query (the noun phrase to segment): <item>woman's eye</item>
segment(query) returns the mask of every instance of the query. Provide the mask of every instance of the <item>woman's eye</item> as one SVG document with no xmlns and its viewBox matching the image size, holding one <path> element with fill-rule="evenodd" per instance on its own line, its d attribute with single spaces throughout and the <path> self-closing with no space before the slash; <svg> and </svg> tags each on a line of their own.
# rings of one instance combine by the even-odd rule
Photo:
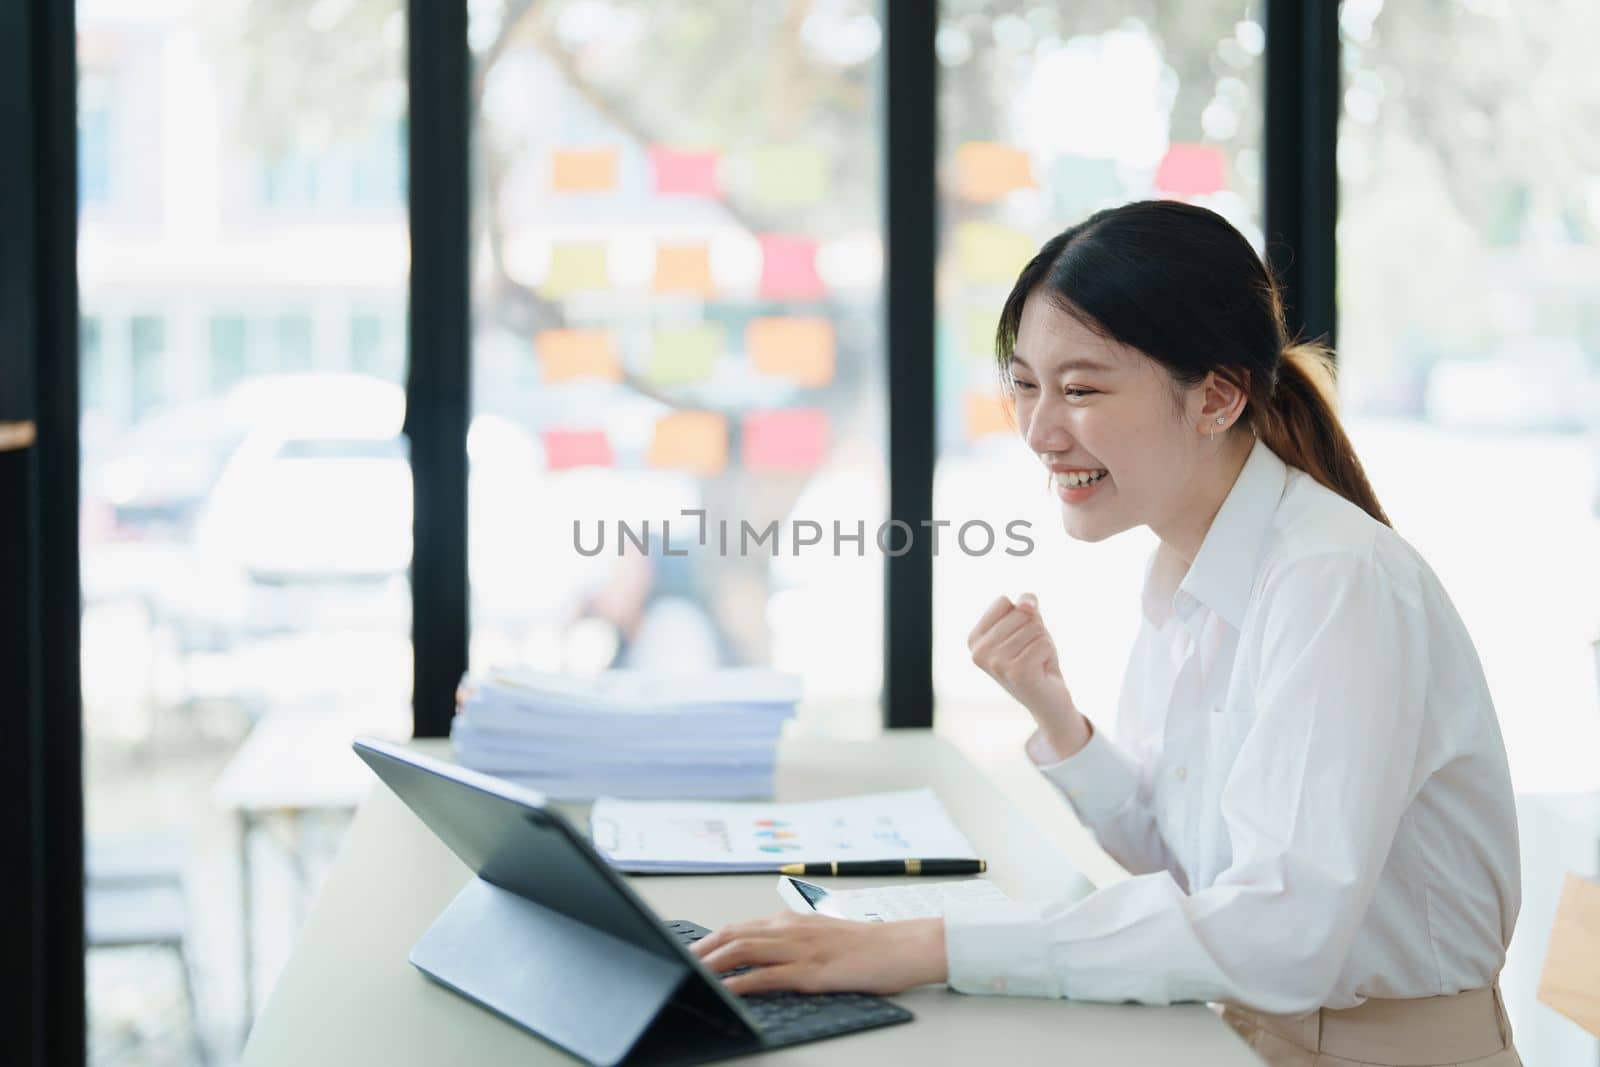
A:
<svg viewBox="0 0 1600 1067">
<path fill-rule="evenodd" d="M 1081 398 L 1093 394 L 1096 390 L 1071 387 L 1067 387 L 1064 391 L 1064 395 L 1070 398 Z"/>
<path fill-rule="evenodd" d="M 1016 380 L 1012 383 L 1018 391 L 1027 392 L 1033 391 L 1036 387 L 1033 383 L 1020 380 Z"/>
</svg>

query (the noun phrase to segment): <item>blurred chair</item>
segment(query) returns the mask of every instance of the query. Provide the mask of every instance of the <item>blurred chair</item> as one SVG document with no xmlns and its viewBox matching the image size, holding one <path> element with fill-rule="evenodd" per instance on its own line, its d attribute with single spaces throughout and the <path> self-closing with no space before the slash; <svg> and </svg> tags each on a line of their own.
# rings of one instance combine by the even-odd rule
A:
<svg viewBox="0 0 1600 1067">
<path fill-rule="evenodd" d="M 186 945 L 187 912 L 183 878 L 184 849 L 181 841 L 168 837 L 141 837 L 126 839 L 92 839 L 88 844 L 85 860 L 85 932 L 88 951 L 136 947 L 153 947 L 171 950 L 179 965 L 196 1064 L 208 1063 L 196 998 L 192 968 Z"/>
</svg>

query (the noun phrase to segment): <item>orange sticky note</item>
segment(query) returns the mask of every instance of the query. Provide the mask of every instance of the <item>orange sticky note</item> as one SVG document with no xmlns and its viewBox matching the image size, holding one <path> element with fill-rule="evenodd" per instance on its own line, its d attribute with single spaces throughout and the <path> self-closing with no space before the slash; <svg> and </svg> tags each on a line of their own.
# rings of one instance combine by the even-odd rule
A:
<svg viewBox="0 0 1600 1067">
<path fill-rule="evenodd" d="M 546 297 L 562 297 L 574 292 L 608 288 L 610 283 L 607 261 L 607 247 L 603 244 L 560 244 L 553 247 L 549 272 L 540 290 Z"/>
<path fill-rule="evenodd" d="M 828 319 L 817 317 L 771 317 L 753 319 L 746 328 L 746 350 L 753 365 L 759 372 L 786 378 L 806 387 L 819 387 L 832 381 L 835 368 L 835 334 L 833 325 Z"/>
<path fill-rule="evenodd" d="M 992 142 L 969 142 L 959 146 L 956 155 L 956 191 L 959 196 L 969 201 L 984 203 L 996 201 L 1015 190 L 1035 187 L 1029 156 L 1017 148 Z"/>
<path fill-rule="evenodd" d="M 972 440 L 998 433 L 1012 433 L 1016 430 L 1010 405 L 1003 396 L 987 391 L 970 391 L 966 394 L 964 408 L 964 420 L 967 437 Z"/>
<path fill-rule="evenodd" d="M 1157 190 L 1185 196 L 1210 194 L 1226 187 L 1226 158 L 1220 148 L 1212 145 L 1191 143 L 1176 143 L 1171 145 L 1159 165 L 1154 179 Z"/>
<path fill-rule="evenodd" d="M 613 191 L 617 187 L 618 153 L 615 149 L 583 149 L 554 150 L 551 155 L 551 187 L 553 191 L 566 193 Z"/>
<path fill-rule="evenodd" d="M 714 289 L 711 273 L 709 248 L 703 244 L 684 245 L 657 245 L 653 291 L 660 293 L 685 293 L 705 297 L 712 296 Z"/>
<path fill-rule="evenodd" d="M 726 417 L 718 413 L 701 411 L 680 411 L 669 414 L 656 422 L 646 461 L 650 467 L 681 470 L 702 475 L 717 474 L 726 467 L 728 455 L 728 429 Z"/>
<path fill-rule="evenodd" d="M 1021 269 L 1035 253 L 1035 244 L 1028 235 L 993 223 L 973 221 L 958 224 L 955 233 L 955 255 L 961 275 L 970 282 L 1009 284 L 1014 282 Z"/>
<path fill-rule="evenodd" d="M 610 332 L 602 329 L 558 329 L 539 332 L 535 339 L 535 349 L 541 371 L 541 380 L 550 383 L 589 378 L 620 382 L 623 376 L 621 364 L 615 341 Z"/>
<path fill-rule="evenodd" d="M 814 470 L 822 464 L 827 452 L 829 431 L 827 413 L 819 409 L 785 409 L 748 412 L 743 421 L 743 465 L 752 471 L 763 473 L 794 473 Z"/>
</svg>

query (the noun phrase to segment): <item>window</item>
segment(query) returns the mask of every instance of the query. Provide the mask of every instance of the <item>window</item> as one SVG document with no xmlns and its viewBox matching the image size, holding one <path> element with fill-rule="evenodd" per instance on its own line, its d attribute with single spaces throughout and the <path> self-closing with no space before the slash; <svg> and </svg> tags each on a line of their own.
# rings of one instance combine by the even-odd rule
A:
<svg viewBox="0 0 1600 1067">
<path fill-rule="evenodd" d="M 1124 3 L 1047 4 L 945 0 L 936 37 L 940 82 L 941 239 L 937 335 L 939 456 L 935 482 L 935 522 L 948 522 L 935 555 L 934 677 L 940 726 L 979 743 L 1012 746 L 1032 724 L 1027 715 L 973 664 L 964 639 L 995 597 L 1034 591 L 1057 644 L 1074 698 L 1087 713 L 1112 713 L 1137 622 L 1137 593 L 1153 538 L 1136 530 L 1098 546 L 1069 542 L 1038 459 L 1021 442 L 999 391 L 993 340 L 1000 308 L 1021 267 L 1045 240 L 1099 208 L 1147 196 L 1190 199 L 1226 216 L 1261 247 L 1260 182 L 1264 34 L 1257 4 L 1215 4 L 1178 19 Z M 1030 548 L 1005 530 L 1015 520 L 1025 521 Z"/>
<path fill-rule="evenodd" d="M 397 0 L 319 5 L 169 3 L 78 5 L 85 207 L 109 190 L 119 211 L 83 211 L 78 252 L 83 301 L 82 644 L 84 771 L 90 914 L 139 917 L 146 935 L 184 951 L 187 970 L 171 951 L 107 949 L 98 939 L 119 933 L 100 921 L 90 926 L 87 1009 L 93 1062 L 231 1062 L 330 859 L 350 810 L 371 779 L 348 748 L 356 733 L 410 734 L 411 479 L 401 428 L 404 406 L 395 333 L 366 345 L 365 376 L 320 373 L 321 323 L 333 310 L 375 305 L 404 316 L 408 233 L 404 212 L 318 214 L 313 174 L 333 175 L 354 186 L 349 143 L 381 142 L 386 161 L 361 179 L 373 188 L 396 178 L 395 107 L 404 105 L 403 6 Z M 250 209 L 259 159 L 291 157 L 271 178 L 277 206 L 268 222 Z M 250 796 L 264 788 L 292 815 L 260 815 Z M 130 901 L 130 871 L 145 880 Z"/>
<path fill-rule="evenodd" d="M 719 15 L 692 4 L 614 3 L 474 4 L 469 33 L 479 61 L 476 145 L 484 195 L 476 207 L 475 390 L 471 548 L 474 666 L 530 660 L 558 670 L 763 664 L 803 674 L 810 707 L 839 726 L 874 731 L 880 722 L 882 558 L 872 539 L 886 512 L 880 288 L 879 119 L 873 108 L 883 37 L 875 3 L 851 0 L 814 7 L 726 5 Z M 651 551 L 617 556 L 619 522 L 636 532 L 648 521 Z M 603 531 L 607 548 L 591 558 L 576 551 L 574 520 L 588 546 Z M 758 536 L 775 527 L 777 540 L 742 538 L 742 523 Z M 700 541 L 694 510 L 704 509 L 708 536 Z"/>
<path fill-rule="evenodd" d="M 246 318 L 237 314 L 212 315 L 209 324 L 210 334 L 211 390 L 220 394 L 247 376 L 249 369 L 248 332 Z"/>
<path fill-rule="evenodd" d="M 276 363 L 283 371 L 302 371 L 311 369 L 313 362 L 312 325 L 310 315 L 303 313 L 289 313 L 277 317 L 274 322 L 274 334 L 276 349 Z"/>
<path fill-rule="evenodd" d="M 129 321 L 131 376 L 131 415 L 134 421 L 144 418 L 165 404 L 168 398 L 165 380 L 166 346 L 166 321 L 157 315 L 135 315 Z"/>
<path fill-rule="evenodd" d="M 1600 34 L 1600 11 L 1590 5 L 1533 11 L 1491 4 L 1416 5 L 1347 3 L 1341 11 L 1344 95 L 1339 140 L 1339 344 L 1342 400 L 1356 448 L 1395 527 L 1437 570 L 1474 639 L 1497 705 L 1517 788 L 1537 792 L 1592 789 L 1600 723 L 1594 712 L 1600 547 L 1600 421 L 1600 181 L 1579 163 L 1598 143 L 1590 115 L 1600 98 L 1580 42 Z"/>
</svg>

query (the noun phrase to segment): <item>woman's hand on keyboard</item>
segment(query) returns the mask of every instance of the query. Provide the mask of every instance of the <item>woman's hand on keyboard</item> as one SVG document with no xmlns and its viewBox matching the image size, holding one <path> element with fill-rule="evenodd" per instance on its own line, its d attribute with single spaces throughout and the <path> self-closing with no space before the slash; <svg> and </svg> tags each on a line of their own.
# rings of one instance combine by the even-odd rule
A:
<svg viewBox="0 0 1600 1067">
<path fill-rule="evenodd" d="M 918 919 L 881 923 L 867 923 L 824 916 L 784 912 L 774 916 L 725 926 L 690 946 L 692 950 L 712 972 L 722 974 L 747 965 L 755 969 L 725 978 L 728 991 L 741 995 L 787 990 L 810 993 L 831 992 L 897 993 L 925 983 L 947 980 L 943 918 Z"/>
</svg>

